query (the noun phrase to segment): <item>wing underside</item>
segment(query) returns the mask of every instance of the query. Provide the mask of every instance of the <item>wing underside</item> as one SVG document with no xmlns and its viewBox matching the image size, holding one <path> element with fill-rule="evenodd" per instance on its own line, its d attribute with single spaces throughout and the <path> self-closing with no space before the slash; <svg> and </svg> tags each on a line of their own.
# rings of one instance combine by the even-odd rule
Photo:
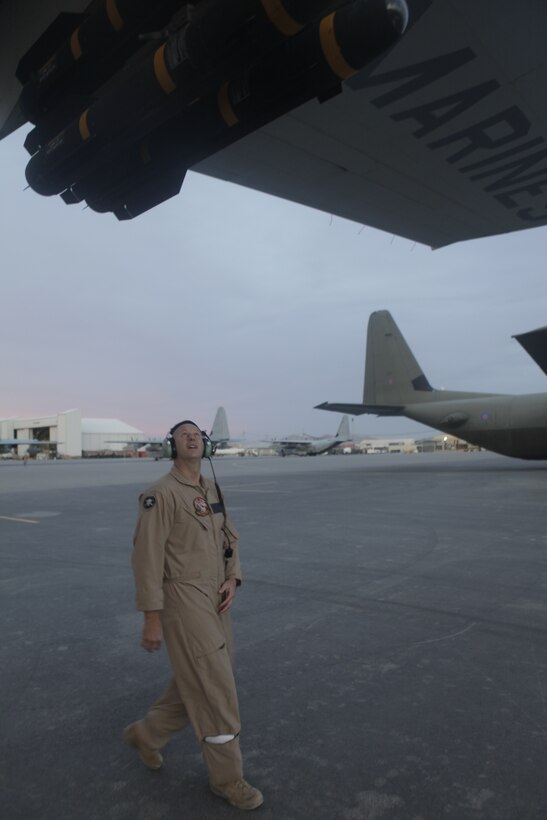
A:
<svg viewBox="0 0 547 820">
<path fill-rule="evenodd" d="M 463 240 L 547 224 L 542 187 L 546 164 L 547 114 L 543 90 L 547 84 L 544 37 L 547 26 L 547 4 L 526 0 L 517 4 L 512 0 L 433 0 L 430 8 L 380 63 L 345 83 L 343 93 L 323 104 L 313 101 L 199 164 L 195 169 L 436 247 Z"/>
<path fill-rule="evenodd" d="M 411 14 L 411 27 L 385 57 L 341 85 L 343 92 L 322 103 L 314 99 L 193 166 L 194 170 L 293 201 L 435 247 L 459 241 L 547 224 L 544 189 L 547 151 L 547 117 L 544 90 L 547 85 L 544 34 L 547 29 L 547 4 L 534 0 L 407 0 Z M 19 124 L 16 106 L 17 84 L 12 75 L 17 61 L 60 11 L 77 15 L 87 4 L 76 0 L 51 0 L 37 5 L 27 0 L 0 0 L 0 112 L 3 126 L 10 117 L 11 128 Z"/>
</svg>

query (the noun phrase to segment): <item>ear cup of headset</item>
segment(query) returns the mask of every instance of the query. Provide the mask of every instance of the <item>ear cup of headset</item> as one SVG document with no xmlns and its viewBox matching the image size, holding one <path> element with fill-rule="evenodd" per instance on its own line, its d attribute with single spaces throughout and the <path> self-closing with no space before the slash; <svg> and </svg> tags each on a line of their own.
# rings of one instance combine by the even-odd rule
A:
<svg viewBox="0 0 547 820">
<path fill-rule="evenodd" d="M 173 436 L 170 432 L 164 439 L 162 443 L 162 451 L 163 457 L 170 459 L 175 459 L 177 454 L 174 440 Z"/>
<path fill-rule="evenodd" d="M 215 452 L 216 448 L 215 446 L 205 431 L 201 431 L 202 439 L 204 445 L 203 458 L 210 458 Z"/>
</svg>

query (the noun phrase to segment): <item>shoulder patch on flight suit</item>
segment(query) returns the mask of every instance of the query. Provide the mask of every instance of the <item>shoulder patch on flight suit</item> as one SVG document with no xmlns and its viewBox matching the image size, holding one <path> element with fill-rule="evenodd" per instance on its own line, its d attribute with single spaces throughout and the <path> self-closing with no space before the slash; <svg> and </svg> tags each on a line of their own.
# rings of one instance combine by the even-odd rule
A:
<svg viewBox="0 0 547 820">
<path fill-rule="evenodd" d="M 207 502 L 205 498 L 201 496 L 194 497 L 193 503 L 195 511 L 198 516 L 204 516 L 209 515 L 209 508 Z"/>
<path fill-rule="evenodd" d="M 156 499 L 155 496 L 148 496 L 144 498 L 143 503 L 143 507 L 145 510 L 149 510 L 154 507 L 156 503 Z"/>
</svg>

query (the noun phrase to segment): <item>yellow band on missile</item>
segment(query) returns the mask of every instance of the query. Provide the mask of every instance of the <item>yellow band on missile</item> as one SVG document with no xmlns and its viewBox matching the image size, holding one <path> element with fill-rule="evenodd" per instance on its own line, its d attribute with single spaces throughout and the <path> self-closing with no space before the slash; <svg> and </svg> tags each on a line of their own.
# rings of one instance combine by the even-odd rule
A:
<svg viewBox="0 0 547 820">
<path fill-rule="evenodd" d="M 82 50 L 79 39 L 79 28 L 72 33 L 70 40 L 70 44 L 71 52 L 75 60 L 78 60 L 82 55 Z"/>
<path fill-rule="evenodd" d="M 321 20 L 320 27 L 320 42 L 323 54 L 333 72 L 341 79 L 346 79 L 356 73 L 355 69 L 347 63 L 341 51 L 335 36 L 334 27 L 335 11 Z"/>
<path fill-rule="evenodd" d="M 87 117 L 88 117 L 89 109 L 86 109 L 82 114 L 79 119 L 79 127 L 80 135 L 83 141 L 85 141 L 90 138 L 91 134 L 88 124 Z"/>
<path fill-rule="evenodd" d="M 239 120 L 231 104 L 228 92 L 229 82 L 225 82 L 219 89 L 217 99 L 220 112 L 226 124 L 231 127 L 237 124 Z"/>
<path fill-rule="evenodd" d="M 303 26 L 291 17 L 280 0 L 261 0 L 261 4 L 266 14 L 273 26 L 279 30 L 283 34 L 288 37 L 292 36 L 302 30 Z"/>
<path fill-rule="evenodd" d="M 124 26 L 124 21 L 122 17 L 119 12 L 116 0 L 106 0 L 106 10 L 108 18 L 112 26 L 115 31 L 120 31 Z"/>
<path fill-rule="evenodd" d="M 168 71 L 165 59 L 165 49 L 166 45 L 165 43 L 154 53 L 154 71 L 159 84 L 165 93 L 168 94 L 172 93 L 177 87 Z"/>
</svg>

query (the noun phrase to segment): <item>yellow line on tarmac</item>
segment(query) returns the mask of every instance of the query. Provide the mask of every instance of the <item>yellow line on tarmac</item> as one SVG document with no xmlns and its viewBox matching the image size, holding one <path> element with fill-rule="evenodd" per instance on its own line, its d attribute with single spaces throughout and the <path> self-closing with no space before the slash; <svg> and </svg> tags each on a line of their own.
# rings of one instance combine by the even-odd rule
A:
<svg viewBox="0 0 547 820">
<path fill-rule="evenodd" d="M 1 516 L 0 514 L 0 519 L 5 520 L 19 522 L 23 523 L 36 524 L 40 523 L 41 522 L 35 520 L 23 518 L 10 517 L 6 516 Z"/>
</svg>

